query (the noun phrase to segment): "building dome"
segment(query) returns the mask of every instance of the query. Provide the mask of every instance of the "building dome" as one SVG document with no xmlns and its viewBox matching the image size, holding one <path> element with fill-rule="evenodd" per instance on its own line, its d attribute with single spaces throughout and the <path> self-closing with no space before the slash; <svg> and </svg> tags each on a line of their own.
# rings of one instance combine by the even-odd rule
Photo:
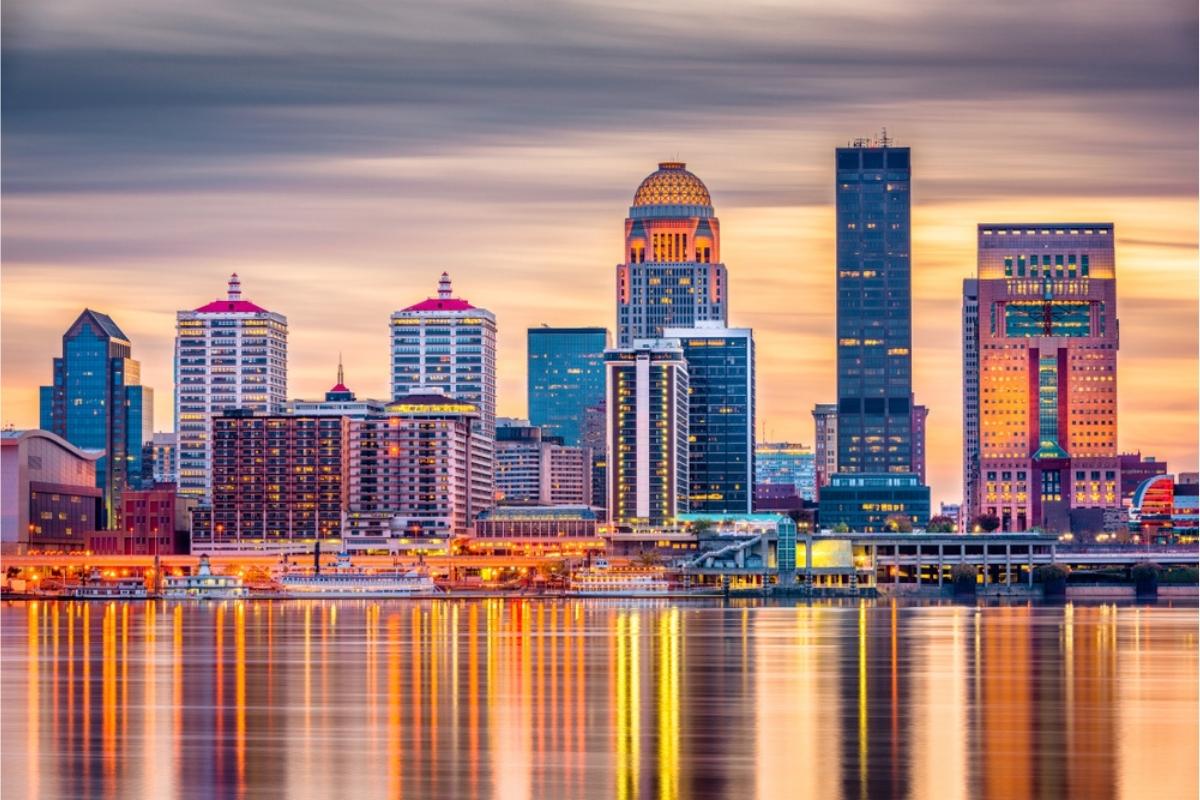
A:
<svg viewBox="0 0 1200 800">
<path fill-rule="evenodd" d="M 652 173 L 643 180 L 635 193 L 633 207 L 658 206 L 711 206 L 711 199 L 706 186 L 699 178 L 685 168 L 685 162 L 660 162 L 658 170 Z"/>
</svg>

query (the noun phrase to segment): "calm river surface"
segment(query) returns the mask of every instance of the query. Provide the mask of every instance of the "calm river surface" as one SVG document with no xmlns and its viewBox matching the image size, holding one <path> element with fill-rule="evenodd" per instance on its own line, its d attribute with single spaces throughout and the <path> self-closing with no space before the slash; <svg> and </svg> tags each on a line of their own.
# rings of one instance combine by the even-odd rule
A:
<svg viewBox="0 0 1200 800">
<path fill-rule="evenodd" d="M 881 602 L 780 605 L 614 601 L 331 601 L 182 603 L 15 602 L 1 607 L 3 719 L 0 723 L 3 798 L 460 798 L 905 798 L 1197 798 L 1198 613 L 1195 605 L 937 606 Z"/>
</svg>

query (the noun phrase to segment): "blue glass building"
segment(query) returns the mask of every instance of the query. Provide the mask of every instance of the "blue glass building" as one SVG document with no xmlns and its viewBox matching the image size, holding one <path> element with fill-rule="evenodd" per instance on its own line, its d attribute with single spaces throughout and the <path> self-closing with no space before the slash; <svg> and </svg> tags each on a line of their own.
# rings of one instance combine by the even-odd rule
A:
<svg viewBox="0 0 1200 800">
<path fill-rule="evenodd" d="M 556 328 L 529 328 L 527 342 L 528 364 L 528 411 L 530 424 L 544 429 L 547 435 L 561 437 L 565 446 L 581 446 L 582 425 L 586 409 L 600 404 L 604 400 L 605 384 L 604 352 L 608 344 L 608 331 L 601 327 Z"/>
<path fill-rule="evenodd" d="M 124 488 L 138 486 L 142 472 L 143 445 L 153 437 L 153 396 L 151 388 L 140 386 L 140 364 L 131 358 L 131 342 L 109 316 L 86 308 L 63 336 L 63 356 L 53 360 L 53 385 L 40 388 L 40 426 L 84 450 L 103 450 L 105 454 L 97 462 L 96 481 L 104 496 L 104 517 L 97 521 L 97 530 L 119 527 L 120 498 Z"/>
<path fill-rule="evenodd" d="M 755 370 L 753 332 L 747 328 L 726 328 L 717 323 L 702 323 L 694 328 L 669 328 L 663 333 L 667 338 L 679 341 L 686 359 L 689 378 L 689 476 L 688 511 L 692 513 L 726 513 L 747 514 L 753 512 L 755 463 Z"/>
</svg>

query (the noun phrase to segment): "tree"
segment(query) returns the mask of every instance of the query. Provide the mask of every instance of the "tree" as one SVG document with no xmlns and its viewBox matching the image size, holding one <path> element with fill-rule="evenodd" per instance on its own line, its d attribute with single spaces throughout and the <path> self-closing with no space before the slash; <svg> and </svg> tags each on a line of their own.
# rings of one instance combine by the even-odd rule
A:
<svg viewBox="0 0 1200 800">
<path fill-rule="evenodd" d="M 840 533 L 842 534 L 850 532 L 850 527 L 846 522 L 842 521 L 833 526 L 832 531 L 835 533 Z"/>
<path fill-rule="evenodd" d="M 1000 526 L 1000 519 L 994 515 L 983 514 L 976 517 L 972 523 L 972 530 L 990 533 L 996 531 Z"/>
<path fill-rule="evenodd" d="M 925 530 L 931 533 L 949 533 L 954 532 L 956 528 L 956 524 L 954 519 L 945 515 L 938 515 L 930 518 Z"/>
<path fill-rule="evenodd" d="M 641 550 L 636 557 L 635 562 L 639 565 L 645 567 L 657 567 L 661 562 L 661 557 L 655 550 Z"/>
<path fill-rule="evenodd" d="M 893 514 L 888 516 L 885 522 L 885 529 L 890 532 L 897 532 L 910 533 L 913 531 L 913 527 L 911 518 L 902 514 Z"/>
<path fill-rule="evenodd" d="M 709 519 L 698 519 L 691 523 L 690 527 L 693 533 L 700 534 L 711 530 L 715 525 L 714 521 Z"/>
</svg>

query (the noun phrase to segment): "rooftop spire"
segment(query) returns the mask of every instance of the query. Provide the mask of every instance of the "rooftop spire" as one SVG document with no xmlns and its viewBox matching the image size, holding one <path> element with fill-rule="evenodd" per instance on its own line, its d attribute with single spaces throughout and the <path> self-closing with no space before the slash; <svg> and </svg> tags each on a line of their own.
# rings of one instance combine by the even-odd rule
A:
<svg viewBox="0 0 1200 800">
<path fill-rule="evenodd" d="M 337 375 L 337 385 L 344 385 L 344 375 L 342 358 L 342 354 L 339 350 L 339 357 Z"/>
<path fill-rule="evenodd" d="M 230 278 L 228 284 L 228 301 L 237 301 L 241 299 L 241 295 L 240 280 L 237 273 L 233 273 Z"/>
<path fill-rule="evenodd" d="M 439 299 L 451 299 L 452 297 L 451 281 L 447 272 L 443 272 L 440 277 L 438 287 L 438 295 Z"/>
</svg>

